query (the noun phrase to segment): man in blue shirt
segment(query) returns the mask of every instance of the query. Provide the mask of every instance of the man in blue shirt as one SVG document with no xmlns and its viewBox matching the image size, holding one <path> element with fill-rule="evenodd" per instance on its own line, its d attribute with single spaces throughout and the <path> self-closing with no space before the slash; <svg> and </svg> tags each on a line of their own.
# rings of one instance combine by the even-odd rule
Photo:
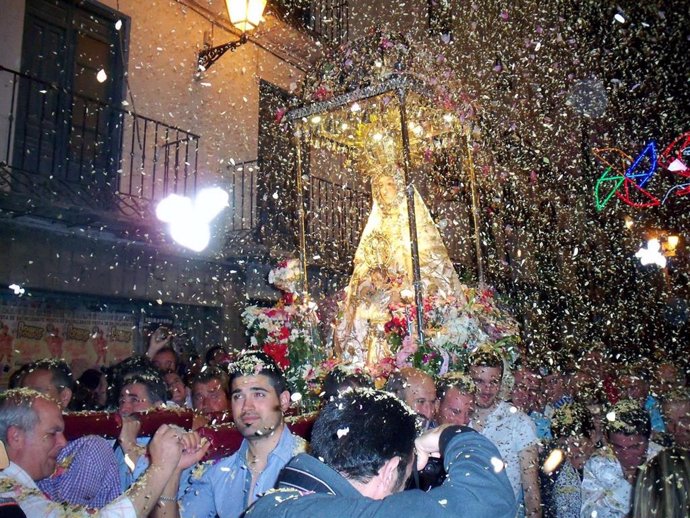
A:
<svg viewBox="0 0 690 518">
<path fill-rule="evenodd" d="M 122 419 L 122 426 L 115 450 L 115 454 L 118 464 L 122 491 L 126 490 L 147 470 L 149 463 L 146 452 L 150 437 L 138 437 L 140 422 L 133 414 L 146 412 L 164 406 L 168 389 L 161 375 L 155 370 L 149 369 L 125 376 L 118 403 L 118 411 Z"/>
<path fill-rule="evenodd" d="M 324 407 L 312 428 L 312 454 L 301 454 L 292 459 L 281 473 L 277 488 L 259 499 L 246 513 L 246 518 L 291 518 L 324 517 L 332 518 L 369 517 L 391 518 L 432 516 L 438 518 L 463 516 L 481 518 L 514 518 L 516 511 L 514 495 L 498 450 L 488 439 L 468 427 L 442 425 L 416 438 L 415 415 L 404 404 L 391 394 L 367 389 L 343 392 Z M 448 475 L 443 484 L 428 491 L 414 490 L 402 491 L 413 470 L 416 450 L 416 468 L 423 469 L 430 455 L 443 455 L 444 467 Z"/>
<path fill-rule="evenodd" d="M 283 373 L 273 360 L 263 353 L 252 351 L 244 354 L 230 366 L 230 389 L 233 420 L 238 430 L 244 438 L 239 450 L 234 454 L 215 463 L 202 465 L 194 471 L 189 484 L 179 502 L 179 510 L 182 518 L 236 518 L 262 494 L 273 487 L 281 470 L 293 456 L 305 450 L 306 444 L 304 440 L 292 434 L 284 424 L 283 413 L 289 408 L 290 396 Z"/>
</svg>

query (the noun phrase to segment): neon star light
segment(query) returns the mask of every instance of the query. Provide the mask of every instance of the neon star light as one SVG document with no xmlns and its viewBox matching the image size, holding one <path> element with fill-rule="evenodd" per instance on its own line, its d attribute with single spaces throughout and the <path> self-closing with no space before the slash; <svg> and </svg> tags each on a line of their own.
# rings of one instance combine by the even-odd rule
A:
<svg viewBox="0 0 690 518">
<path fill-rule="evenodd" d="M 672 193 L 678 198 L 690 194 L 690 181 L 678 184 L 669 189 L 662 200 L 647 189 L 647 185 L 652 181 L 659 167 L 667 172 L 684 180 L 690 180 L 690 131 L 677 136 L 658 156 L 655 142 L 649 142 L 634 160 L 624 152 L 617 148 L 599 148 L 593 149 L 594 156 L 605 168 L 595 185 L 594 194 L 596 210 L 601 211 L 608 204 L 614 195 L 624 203 L 635 208 L 645 208 L 658 206 L 664 204 Z"/>
<path fill-rule="evenodd" d="M 598 211 L 602 210 L 614 195 L 628 205 L 639 208 L 660 205 L 660 200 L 636 183 L 634 179 L 642 176 L 636 172 L 643 160 L 645 154 L 649 152 L 649 145 L 634 162 L 631 157 L 618 148 L 602 148 L 593 150 L 594 156 L 607 167 L 604 172 L 597 181 L 595 187 L 595 204 Z M 655 152 L 653 156 L 654 168 L 656 167 L 656 157 Z M 623 193 L 619 190 L 623 185 Z M 648 170 L 644 173 L 648 175 Z"/>
</svg>

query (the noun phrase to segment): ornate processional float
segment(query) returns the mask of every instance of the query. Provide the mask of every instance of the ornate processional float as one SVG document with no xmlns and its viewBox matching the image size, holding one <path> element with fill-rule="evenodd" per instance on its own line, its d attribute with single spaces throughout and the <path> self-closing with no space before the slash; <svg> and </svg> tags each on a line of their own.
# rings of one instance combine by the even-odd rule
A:
<svg viewBox="0 0 690 518">
<path fill-rule="evenodd" d="M 351 277 L 335 323 L 330 366 L 339 361 L 383 376 L 393 368 L 411 364 L 436 374 L 461 366 L 468 352 L 483 344 L 493 344 L 505 349 L 517 339 L 517 324 L 508 314 L 498 308 L 491 289 L 485 287 L 480 238 L 479 206 L 472 153 L 474 106 L 467 99 L 442 54 L 413 47 L 405 36 L 378 32 L 344 46 L 323 61 L 305 81 L 303 106 L 286 112 L 283 118 L 291 123 L 297 152 L 297 183 L 300 250 L 301 295 L 308 294 L 306 216 L 302 183 L 314 166 L 310 151 L 316 149 L 346 163 L 353 177 L 336 179 L 343 186 L 353 181 L 371 187 L 373 205 L 355 253 Z M 473 289 L 461 283 L 430 213 L 414 183 L 414 177 L 429 173 L 435 156 L 442 153 L 460 155 L 459 166 L 470 186 L 476 262 L 479 286 Z"/>
</svg>

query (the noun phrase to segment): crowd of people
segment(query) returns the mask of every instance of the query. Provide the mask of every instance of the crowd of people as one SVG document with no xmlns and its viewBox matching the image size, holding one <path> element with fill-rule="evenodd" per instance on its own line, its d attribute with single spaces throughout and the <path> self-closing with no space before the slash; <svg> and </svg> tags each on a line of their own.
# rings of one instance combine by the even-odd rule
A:
<svg viewBox="0 0 690 518">
<path fill-rule="evenodd" d="M 322 384 L 322 403 L 308 441 L 288 428 L 285 418 L 295 401 L 282 371 L 271 357 L 259 351 L 230 352 L 215 346 L 194 369 L 185 369 L 166 339 L 154 333 L 147 355 L 132 357 L 106 370 L 87 370 L 76 380 L 65 361 L 47 358 L 24 366 L 12 375 L 10 389 L 0 394 L 0 437 L 8 455 L 5 463 L 0 455 L 0 515 L 54 518 L 71 516 L 209 518 L 296 516 L 408 516 L 575 517 L 690 517 L 690 397 L 684 373 L 672 363 L 626 365 L 616 369 L 599 351 L 590 351 L 575 365 L 540 364 L 524 358 L 511 368 L 490 347 L 474 351 L 465 372 L 450 372 L 439 378 L 409 366 L 393 373 L 379 391 L 364 372 L 340 365 L 327 374 Z M 85 410 L 106 410 L 118 413 L 122 423 L 116 440 L 88 434 L 67 442 L 64 435 L 64 413 Z M 238 450 L 226 457 L 204 462 L 210 443 L 196 431 L 225 413 L 243 439 Z M 194 409 L 194 423 L 189 429 L 163 423 L 150 438 L 141 433 L 141 416 L 162 406 Z"/>
</svg>

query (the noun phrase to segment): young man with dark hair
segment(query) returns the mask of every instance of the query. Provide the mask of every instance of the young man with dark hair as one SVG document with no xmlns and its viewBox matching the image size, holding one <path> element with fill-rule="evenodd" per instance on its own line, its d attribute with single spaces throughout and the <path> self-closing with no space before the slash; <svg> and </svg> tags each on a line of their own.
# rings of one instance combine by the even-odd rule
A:
<svg viewBox="0 0 690 518">
<path fill-rule="evenodd" d="M 283 373 L 278 365 L 268 356 L 261 352 L 251 351 L 243 354 L 229 367 L 230 379 L 231 406 L 235 425 L 244 438 L 238 452 L 204 469 L 197 470 L 179 503 L 180 514 L 186 518 L 197 518 L 217 516 L 221 518 L 238 518 L 248 506 L 261 494 L 273 487 L 280 471 L 294 455 L 305 450 L 306 444 L 304 440 L 292 434 L 285 425 L 283 417 L 290 404 L 290 395 Z"/>
<path fill-rule="evenodd" d="M 604 424 L 608 447 L 601 452 L 591 457 L 585 465 L 582 486 L 582 516 L 597 516 L 601 518 L 621 518 L 627 516 L 631 511 L 633 486 L 639 468 L 652 458 L 661 450 L 660 446 L 650 441 L 651 425 L 648 412 L 637 403 L 631 400 L 623 400 L 614 405 L 606 415 Z"/>
<path fill-rule="evenodd" d="M 537 517 L 541 516 L 541 504 L 538 473 L 538 441 L 533 421 L 525 414 L 510 404 L 500 400 L 498 396 L 500 391 L 504 372 L 503 361 L 499 355 L 490 349 L 480 349 L 470 357 L 470 375 L 477 388 L 475 411 L 470 426 L 480 432 L 495 444 L 506 464 L 506 471 L 518 502 L 524 497 L 524 505 L 527 518 Z"/>
<path fill-rule="evenodd" d="M 37 482 L 38 487 L 54 501 L 97 508 L 104 506 L 119 496 L 121 489 L 119 481 L 117 460 L 110 444 L 106 439 L 93 435 L 88 435 L 69 442 L 60 451 L 57 458 L 57 465 L 60 469 Z M 64 360 L 44 359 L 28 364 L 25 375 L 21 378 L 20 387 L 34 390 L 56 402 L 62 411 L 66 410 L 72 398 L 73 376 L 70 368 Z"/>
<path fill-rule="evenodd" d="M 668 394 L 663 401 L 662 406 L 666 422 L 667 430 L 674 445 L 686 449 L 690 449 L 690 391 L 686 388 L 677 389 Z"/>
<path fill-rule="evenodd" d="M 290 461 L 281 474 L 276 489 L 258 500 L 245 514 L 249 518 L 328 516 L 332 518 L 359 516 L 454 517 L 458 516 L 513 517 L 516 509 L 513 493 L 495 447 L 478 433 L 466 427 L 442 426 L 428 432 L 416 439 L 416 416 L 397 398 L 384 392 L 365 389 L 346 392 L 326 404 L 313 427 L 311 454 L 300 454 Z M 431 455 L 443 454 L 444 465 L 449 474 L 443 485 L 426 492 L 415 490 L 402 491 L 416 464 L 421 469 Z"/>
</svg>

